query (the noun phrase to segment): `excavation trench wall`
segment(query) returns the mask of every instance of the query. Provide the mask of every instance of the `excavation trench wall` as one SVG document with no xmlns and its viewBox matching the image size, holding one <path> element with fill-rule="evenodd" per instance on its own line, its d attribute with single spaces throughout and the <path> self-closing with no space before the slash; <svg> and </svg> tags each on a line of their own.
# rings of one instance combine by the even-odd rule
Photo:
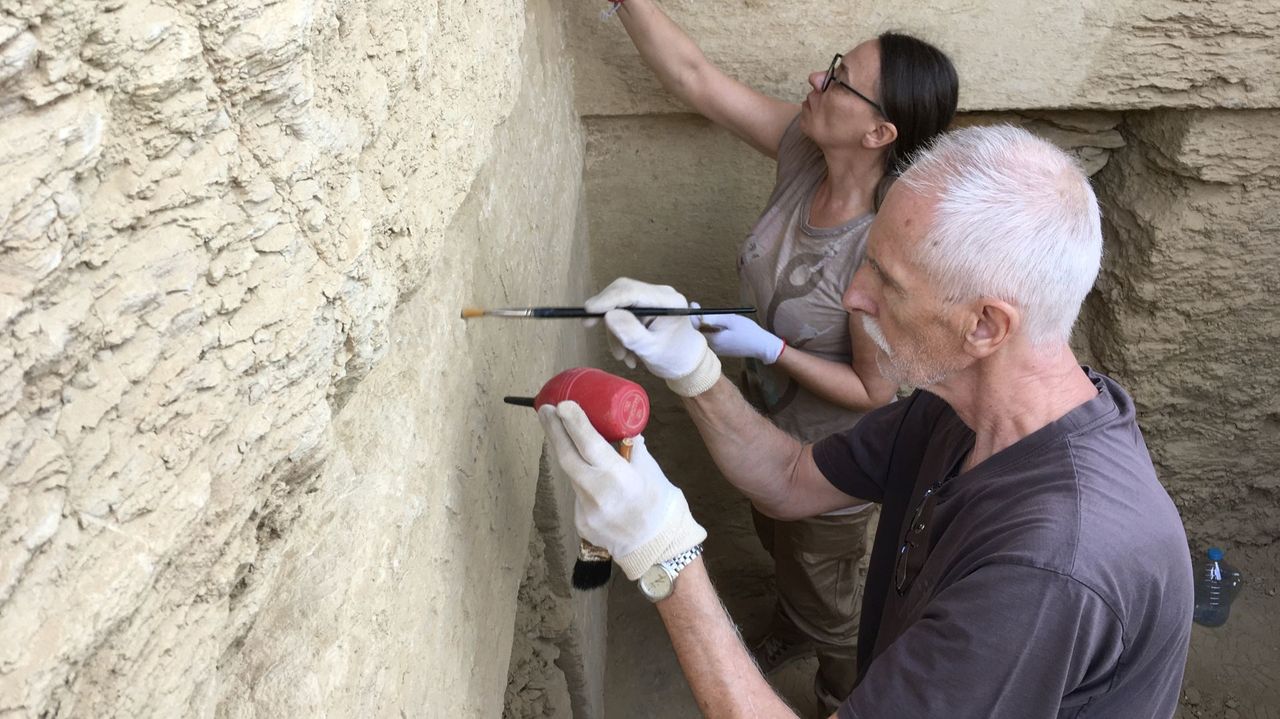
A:
<svg viewBox="0 0 1280 719">
<path fill-rule="evenodd" d="M 164 3 L 63 1 L 0 3 L 0 454 L 0 717 L 496 716 L 501 713 L 538 484 L 541 432 L 531 412 L 501 404 L 503 393 L 533 393 L 554 371 L 586 362 L 583 338 L 570 325 L 460 321 L 463 304 L 560 303 L 580 298 L 586 286 L 581 127 L 574 109 L 561 9 L 551 2 L 325 1 Z M 601 599 L 580 602 L 563 634 L 574 639 L 580 665 L 605 634 L 590 622 Z M 590 678 L 569 668 L 576 703 L 589 709 Z"/>
<path fill-rule="evenodd" d="M 541 461 L 541 434 L 530 412 L 500 404 L 502 394 L 534 392 L 555 370 L 596 361 L 600 338 L 567 323 L 460 322 L 463 304 L 570 304 L 618 274 L 671 283 L 703 302 L 736 298 L 735 251 L 771 186 L 771 164 L 690 113 L 659 88 L 617 25 L 588 0 L 212 0 L 195 4 L 147 0 L 0 0 L 0 716 L 602 716 L 603 594 L 572 595 L 566 581 L 574 545 L 568 489 Z M 672 0 L 665 5 L 724 69 L 769 93 L 799 100 L 807 73 L 864 37 L 892 27 L 922 34 L 954 54 L 963 79 L 962 122 L 1017 121 L 1075 151 L 1093 174 L 1107 215 L 1107 263 L 1077 335 L 1082 355 L 1132 389 L 1162 478 L 1181 507 L 1194 540 L 1265 545 L 1279 536 L 1280 405 L 1275 351 L 1280 169 L 1280 10 L 1274 0 L 915 4 L 753 2 L 731 5 Z M 655 384 L 654 448 L 678 482 L 691 485 L 662 439 L 690 432 L 669 394 Z M 692 491 L 696 509 L 716 531 L 747 533 L 740 504 Z"/>
</svg>

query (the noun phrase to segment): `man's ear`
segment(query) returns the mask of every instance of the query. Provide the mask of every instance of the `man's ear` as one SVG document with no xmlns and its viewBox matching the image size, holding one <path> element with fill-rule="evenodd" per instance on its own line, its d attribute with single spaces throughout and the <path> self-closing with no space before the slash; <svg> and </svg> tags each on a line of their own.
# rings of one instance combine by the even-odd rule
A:
<svg viewBox="0 0 1280 719">
<path fill-rule="evenodd" d="M 988 298 L 983 298 L 976 301 L 972 308 L 964 339 L 965 351 L 976 359 L 987 357 L 1004 345 L 1020 326 L 1020 313 L 1016 308 L 1004 301 Z"/>
<path fill-rule="evenodd" d="M 871 131 L 866 133 L 863 137 L 862 143 L 865 148 L 870 149 L 876 149 L 885 148 L 892 144 L 897 138 L 898 134 L 897 128 L 893 123 L 886 121 L 879 121 Z"/>
</svg>

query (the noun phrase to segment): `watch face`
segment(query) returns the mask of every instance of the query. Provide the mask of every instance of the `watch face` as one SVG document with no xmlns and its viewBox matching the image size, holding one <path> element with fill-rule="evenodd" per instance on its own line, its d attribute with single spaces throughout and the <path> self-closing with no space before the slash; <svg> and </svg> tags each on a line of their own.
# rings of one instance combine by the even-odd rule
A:
<svg viewBox="0 0 1280 719">
<path fill-rule="evenodd" d="M 667 597 L 673 589 L 673 580 L 669 573 L 661 566 L 655 565 L 648 570 L 639 580 L 639 586 L 643 594 L 653 602 Z"/>
</svg>

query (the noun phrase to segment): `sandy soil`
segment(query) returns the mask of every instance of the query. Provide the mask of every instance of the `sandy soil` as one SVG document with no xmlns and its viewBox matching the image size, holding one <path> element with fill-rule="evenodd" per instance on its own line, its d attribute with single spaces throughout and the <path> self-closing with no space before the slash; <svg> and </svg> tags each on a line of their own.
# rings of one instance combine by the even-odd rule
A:
<svg viewBox="0 0 1280 719">
<path fill-rule="evenodd" d="M 1217 630 L 1195 626 L 1178 719 L 1280 719 L 1280 633 L 1274 618 L 1280 615 L 1280 542 L 1267 547 L 1234 548 L 1224 541 L 1228 559 L 1246 575 L 1246 586 L 1234 604 L 1229 622 Z M 772 600 L 771 563 L 752 533 L 747 503 L 719 476 L 683 412 L 675 406 L 656 407 L 647 436 L 651 449 L 672 480 L 684 488 L 696 515 L 709 531 L 706 555 L 709 569 L 732 616 L 746 637 L 760 631 L 767 620 Z M 625 578 L 616 574 L 611 590 L 606 699 L 607 716 L 611 719 L 650 719 L 700 716 L 656 612 Z M 802 717 L 820 717 L 812 695 L 812 679 L 817 661 L 808 659 L 783 668 L 770 679 Z"/>
</svg>

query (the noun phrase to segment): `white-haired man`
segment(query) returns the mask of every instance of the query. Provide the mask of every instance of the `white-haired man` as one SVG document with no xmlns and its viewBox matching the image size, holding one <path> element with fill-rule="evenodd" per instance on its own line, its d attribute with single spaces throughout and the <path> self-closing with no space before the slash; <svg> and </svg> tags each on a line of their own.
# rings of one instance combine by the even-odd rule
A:
<svg viewBox="0 0 1280 719">
<path fill-rule="evenodd" d="M 1114 381 L 1078 365 L 1066 340 L 1098 269 L 1101 249 L 1100 213 L 1086 177 L 1065 153 L 1017 128 L 970 128 L 947 135 L 916 161 L 890 192 L 869 236 L 867 256 L 843 298 L 849 311 L 859 313 L 880 347 L 885 375 L 922 388 L 910 397 L 872 413 L 850 431 L 804 447 L 756 415 L 720 372 L 719 362 L 687 320 L 660 317 L 644 324 L 622 307 L 688 305 L 675 290 L 621 279 L 586 304 L 603 311 L 611 336 L 682 396 L 719 468 L 762 512 L 782 519 L 815 515 L 868 499 L 884 505 L 865 589 L 859 645 L 859 682 L 835 717 L 1171 717 L 1175 710 L 1190 634 L 1192 575 L 1183 527 L 1173 504 L 1157 480 L 1128 396 Z M 708 716 L 791 716 L 758 672 L 719 603 L 698 555 L 705 533 L 641 443 L 627 464 L 593 431 L 578 406 L 566 403 L 540 412 L 553 452 L 578 491 L 577 524 L 585 538 L 611 549 L 625 572 L 655 601 L 699 705 Z"/>
</svg>

